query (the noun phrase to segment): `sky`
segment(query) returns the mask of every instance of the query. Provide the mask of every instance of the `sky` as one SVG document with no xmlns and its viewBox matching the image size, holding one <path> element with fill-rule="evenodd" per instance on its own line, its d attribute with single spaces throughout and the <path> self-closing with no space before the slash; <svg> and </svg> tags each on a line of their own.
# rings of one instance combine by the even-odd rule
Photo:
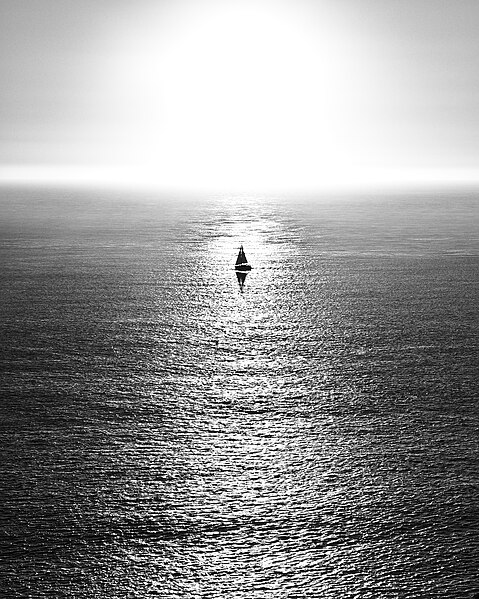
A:
<svg viewBox="0 0 479 599">
<path fill-rule="evenodd" d="M 168 189 L 242 191 L 297 190 L 385 183 L 479 181 L 479 1 L 471 0 L 134 0 L 0 0 L 0 181 L 105 181 L 146 184 Z"/>
</svg>

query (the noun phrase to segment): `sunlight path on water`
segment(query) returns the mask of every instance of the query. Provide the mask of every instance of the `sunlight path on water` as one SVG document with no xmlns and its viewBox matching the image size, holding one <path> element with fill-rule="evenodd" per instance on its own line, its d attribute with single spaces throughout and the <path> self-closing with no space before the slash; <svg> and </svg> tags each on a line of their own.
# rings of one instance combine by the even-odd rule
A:
<svg viewBox="0 0 479 599">
<path fill-rule="evenodd" d="M 303 529 L 314 516 L 317 493 L 311 481 L 323 467 L 318 457 L 317 439 L 309 418 L 298 400 L 304 395 L 306 405 L 308 390 L 297 376 L 305 367 L 304 358 L 291 352 L 297 307 L 291 299 L 294 287 L 293 259 L 297 250 L 294 243 L 294 227 L 287 231 L 267 204 L 244 199 L 214 206 L 215 219 L 208 213 L 198 233 L 199 269 L 196 274 L 200 299 L 192 319 L 202 324 L 205 337 L 201 363 L 207 370 L 197 373 L 200 379 L 195 430 L 188 447 L 194 479 L 187 502 L 195 523 L 203 532 L 197 542 L 198 590 L 214 596 L 259 596 L 263 593 L 299 587 L 319 588 L 308 573 L 308 563 L 315 560 L 315 540 Z M 242 289 L 238 283 L 233 265 L 241 243 L 253 268 L 246 276 Z"/>
</svg>

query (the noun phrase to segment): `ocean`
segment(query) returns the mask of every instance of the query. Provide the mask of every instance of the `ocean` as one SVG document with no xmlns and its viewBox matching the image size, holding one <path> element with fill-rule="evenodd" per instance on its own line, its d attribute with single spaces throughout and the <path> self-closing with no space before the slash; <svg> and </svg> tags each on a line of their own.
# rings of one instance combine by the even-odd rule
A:
<svg viewBox="0 0 479 599">
<path fill-rule="evenodd" d="M 0 596 L 7 598 L 104 599 L 145 598 L 473 599 L 479 594 L 479 194 L 468 190 L 339 196 L 189 198 L 88 189 L 6 188 L 0 189 L 0 490 Z M 241 243 L 253 268 L 241 281 L 232 268 Z"/>
</svg>

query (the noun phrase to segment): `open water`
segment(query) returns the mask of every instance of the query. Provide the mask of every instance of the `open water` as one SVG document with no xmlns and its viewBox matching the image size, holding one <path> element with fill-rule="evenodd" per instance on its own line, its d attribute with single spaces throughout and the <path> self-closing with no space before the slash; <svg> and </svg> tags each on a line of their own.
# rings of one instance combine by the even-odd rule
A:
<svg viewBox="0 0 479 599">
<path fill-rule="evenodd" d="M 1 189 L 0 210 L 0 489 L 0 597 L 101 599 L 160 598 L 469 599 L 479 594 L 479 195 L 467 192 L 321 199 L 213 198 L 199 202 L 91 191 L 20 189 Z M 241 286 L 232 267 L 241 242 L 253 267 Z"/>
</svg>

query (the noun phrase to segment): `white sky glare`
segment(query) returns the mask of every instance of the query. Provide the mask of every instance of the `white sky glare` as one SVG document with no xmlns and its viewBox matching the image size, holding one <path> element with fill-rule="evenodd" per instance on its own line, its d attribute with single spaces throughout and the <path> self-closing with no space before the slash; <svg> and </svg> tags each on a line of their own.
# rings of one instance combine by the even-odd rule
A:
<svg viewBox="0 0 479 599">
<path fill-rule="evenodd" d="M 138 1 L 116 0 L 0 0 L 0 179 L 59 179 L 78 178 L 138 180 L 169 189 L 246 191 L 310 189 L 381 182 L 479 180 L 479 4 L 474 0 L 214 0 Z"/>
</svg>

